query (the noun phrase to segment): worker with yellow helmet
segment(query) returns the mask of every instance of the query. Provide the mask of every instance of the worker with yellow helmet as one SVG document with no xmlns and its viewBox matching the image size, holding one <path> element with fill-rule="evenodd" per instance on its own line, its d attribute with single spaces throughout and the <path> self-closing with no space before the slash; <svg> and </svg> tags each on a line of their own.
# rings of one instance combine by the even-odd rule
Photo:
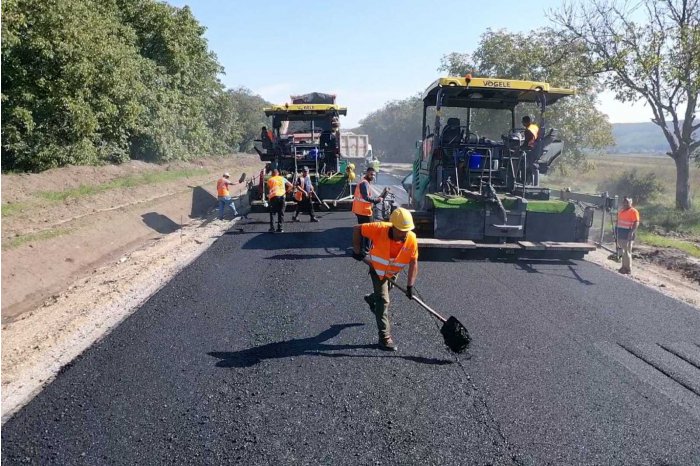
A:
<svg viewBox="0 0 700 466">
<path fill-rule="evenodd" d="M 390 222 L 373 222 L 356 225 L 353 230 L 353 259 L 367 263 L 370 267 L 370 273 L 374 292 L 364 297 L 376 319 L 379 336 L 379 345 L 384 349 L 395 351 L 396 346 L 391 335 L 391 331 L 388 310 L 390 302 L 389 295 L 389 281 L 408 265 L 408 273 L 406 293 L 410 300 L 413 296 L 413 288 L 418 274 L 418 248 L 416 235 L 412 232 L 414 225 L 411 213 L 407 209 L 398 208 L 390 215 Z M 366 238 L 371 241 L 371 247 L 367 255 L 362 248 L 362 238 Z"/>
</svg>

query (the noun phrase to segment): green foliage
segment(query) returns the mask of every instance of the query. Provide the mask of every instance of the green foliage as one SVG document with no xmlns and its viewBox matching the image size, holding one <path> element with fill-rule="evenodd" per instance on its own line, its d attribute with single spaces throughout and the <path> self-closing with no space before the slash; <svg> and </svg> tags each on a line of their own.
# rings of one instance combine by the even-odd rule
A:
<svg viewBox="0 0 700 466">
<path fill-rule="evenodd" d="M 565 153 L 556 163 L 581 167 L 585 164 L 585 153 L 598 152 L 613 144 L 612 128 L 605 115 L 596 109 L 597 79 L 589 77 L 588 70 L 591 64 L 586 55 L 581 53 L 582 48 L 549 29 L 542 29 L 525 33 L 512 33 L 501 30 L 497 31 L 489 30 L 482 36 L 479 46 L 472 56 L 466 53 L 452 53 L 442 57 L 440 71 L 459 76 L 469 73 L 473 75 L 526 80 L 545 81 L 557 87 L 575 88 L 578 95 L 563 99 L 547 109 L 545 116 L 547 127 L 557 128 L 565 146 Z M 498 111 L 484 112 L 481 123 L 476 121 L 476 127 L 492 125 Z M 533 105 L 521 105 L 516 111 L 521 115 L 530 114 L 538 115 Z"/>
<path fill-rule="evenodd" d="M 640 174 L 636 168 L 622 172 L 618 177 L 604 181 L 597 187 L 600 192 L 607 191 L 612 195 L 616 195 L 620 197 L 631 197 L 636 204 L 643 204 L 653 199 L 664 191 L 663 183 L 657 179 L 656 174 L 652 172 Z"/>
<path fill-rule="evenodd" d="M 237 110 L 238 114 L 236 120 L 236 124 L 240 134 L 240 138 L 236 142 L 239 151 L 244 152 L 251 152 L 253 149 L 254 140 L 259 138 L 261 127 L 269 125 L 267 117 L 263 114 L 263 108 L 271 104 L 259 96 L 254 94 L 248 89 L 242 87 L 237 89 L 227 91 L 227 96 L 231 101 Z"/>
<path fill-rule="evenodd" d="M 184 160 L 199 156 L 233 152 L 249 134 L 244 129 L 250 118 L 257 124 L 260 116 L 238 107 L 242 100 L 225 91 L 217 76 L 224 71 L 208 48 L 203 29 L 188 7 L 177 8 L 152 0 L 10 0 L 3 2 L 2 45 L 2 170 L 38 171 L 69 164 L 117 163 L 133 158 L 154 161 Z"/>
<path fill-rule="evenodd" d="M 413 160 L 415 152 L 415 143 L 421 136 L 422 112 L 422 99 L 417 95 L 406 99 L 389 102 L 385 106 L 369 115 L 359 122 L 361 126 L 353 131 L 368 134 L 376 155 L 386 161 L 408 162 Z"/>
</svg>

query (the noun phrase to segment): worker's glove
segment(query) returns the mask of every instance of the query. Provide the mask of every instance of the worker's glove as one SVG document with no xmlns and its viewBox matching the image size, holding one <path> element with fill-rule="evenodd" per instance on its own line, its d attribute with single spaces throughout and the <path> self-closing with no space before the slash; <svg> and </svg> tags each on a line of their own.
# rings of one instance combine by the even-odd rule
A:
<svg viewBox="0 0 700 466">
<path fill-rule="evenodd" d="M 358 253 L 353 252 L 352 256 L 355 260 L 359 261 L 363 261 L 363 260 L 366 256 L 366 254 L 362 252 Z"/>
<path fill-rule="evenodd" d="M 413 299 L 414 295 L 413 288 L 414 287 L 409 285 L 409 286 L 406 287 L 406 295 L 409 299 Z"/>
</svg>

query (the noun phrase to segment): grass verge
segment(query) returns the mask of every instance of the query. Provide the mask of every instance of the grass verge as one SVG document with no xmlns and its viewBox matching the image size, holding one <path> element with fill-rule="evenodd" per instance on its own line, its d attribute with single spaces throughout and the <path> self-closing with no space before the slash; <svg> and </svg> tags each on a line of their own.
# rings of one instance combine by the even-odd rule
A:
<svg viewBox="0 0 700 466">
<path fill-rule="evenodd" d="M 185 169 L 181 170 L 164 171 L 120 178 L 115 179 L 107 183 L 95 186 L 91 185 L 82 185 L 76 188 L 60 191 L 45 191 L 37 193 L 39 197 L 50 202 L 62 202 L 70 198 L 79 198 L 94 195 L 98 193 L 115 189 L 155 184 L 173 181 L 179 179 L 206 174 L 208 171 L 204 169 Z"/>
<path fill-rule="evenodd" d="M 6 203 L 2 204 L 0 212 L 1 217 L 3 218 L 12 216 L 20 212 L 29 207 L 29 204 L 25 203 Z"/>
<path fill-rule="evenodd" d="M 638 241 L 644 244 L 657 247 L 671 248 L 683 251 L 696 258 L 700 258 L 700 247 L 690 242 L 679 239 L 659 235 L 652 233 L 641 231 L 637 231 L 637 237 Z"/>
<path fill-rule="evenodd" d="M 70 229 L 50 229 L 44 231 L 18 236 L 2 243 L 2 250 L 6 250 L 13 249 L 30 242 L 39 241 L 43 241 L 68 234 L 73 230 Z"/>
</svg>

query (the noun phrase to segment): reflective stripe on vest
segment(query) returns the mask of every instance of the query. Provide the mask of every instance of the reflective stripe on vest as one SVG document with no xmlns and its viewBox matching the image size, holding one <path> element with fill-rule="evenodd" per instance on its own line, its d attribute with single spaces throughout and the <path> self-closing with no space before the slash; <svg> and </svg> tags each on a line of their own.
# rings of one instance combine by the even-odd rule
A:
<svg viewBox="0 0 700 466">
<path fill-rule="evenodd" d="M 382 222 L 382 227 L 384 231 L 380 234 L 380 240 L 375 240 L 367 256 L 370 260 L 373 268 L 380 278 L 389 278 L 400 272 L 404 267 L 408 265 L 417 250 L 417 241 L 415 233 L 409 231 L 397 257 L 393 258 L 390 257 L 391 241 L 389 237 L 389 231 L 392 227 L 391 223 Z"/>
<path fill-rule="evenodd" d="M 369 183 L 365 178 L 361 182 L 357 183 L 355 190 L 352 207 L 352 212 L 358 215 L 365 216 L 372 216 L 372 208 L 373 204 L 371 202 L 365 201 L 362 195 L 360 187 L 362 183 L 367 183 L 367 191 L 369 195 L 370 189 Z"/>
<path fill-rule="evenodd" d="M 630 229 L 633 228 L 635 222 L 639 222 L 639 215 L 637 210 L 633 208 L 628 208 L 630 209 L 625 209 L 618 212 L 618 216 L 617 223 L 618 228 Z"/>
<path fill-rule="evenodd" d="M 285 196 L 285 179 L 281 176 L 277 175 L 272 177 L 267 180 L 268 194 L 268 198 L 271 199 L 275 197 Z"/>
<path fill-rule="evenodd" d="M 227 182 L 224 178 L 220 178 L 217 182 L 217 196 L 220 197 L 227 197 L 229 196 L 229 192 Z"/>
</svg>

